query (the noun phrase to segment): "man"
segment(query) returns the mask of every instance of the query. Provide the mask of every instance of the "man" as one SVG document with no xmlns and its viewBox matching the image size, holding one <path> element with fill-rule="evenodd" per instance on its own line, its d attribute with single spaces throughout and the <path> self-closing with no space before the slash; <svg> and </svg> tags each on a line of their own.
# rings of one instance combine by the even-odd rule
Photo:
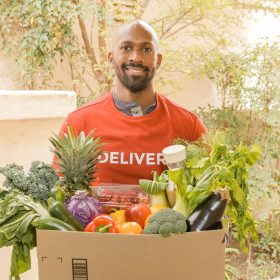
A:
<svg viewBox="0 0 280 280">
<path fill-rule="evenodd" d="M 99 162 L 97 176 L 101 183 L 114 183 L 137 184 L 140 178 L 152 179 L 152 171 L 157 171 L 159 174 L 166 169 L 161 152 L 163 148 L 172 144 L 172 140 L 179 137 L 191 141 L 198 140 L 207 129 L 196 115 L 175 104 L 155 91 L 153 81 L 154 76 L 162 61 L 162 56 L 159 52 L 159 45 L 156 33 L 148 24 L 141 20 L 137 20 L 122 26 L 114 35 L 111 50 L 108 55 L 108 59 L 113 65 L 116 76 L 115 85 L 111 92 L 99 98 L 70 114 L 60 132 L 66 131 L 66 124 L 70 125 L 78 135 L 82 130 L 87 134 L 94 130 L 95 137 L 102 137 L 107 145 L 103 147 L 105 151 Z"/>
</svg>

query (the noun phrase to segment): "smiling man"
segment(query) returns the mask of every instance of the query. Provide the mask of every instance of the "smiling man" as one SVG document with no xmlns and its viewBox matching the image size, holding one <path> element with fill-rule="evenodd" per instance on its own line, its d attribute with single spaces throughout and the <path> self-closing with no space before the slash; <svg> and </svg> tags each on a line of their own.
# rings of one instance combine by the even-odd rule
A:
<svg viewBox="0 0 280 280">
<path fill-rule="evenodd" d="M 116 74 L 114 86 L 111 92 L 69 114 L 60 132 L 66 132 L 66 124 L 70 125 L 78 135 L 82 130 L 87 134 L 94 130 L 95 137 L 102 137 L 106 144 L 104 153 L 100 159 L 97 176 L 101 183 L 115 183 L 138 184 L 139 179 L 144 178 L 151 179 L 153 170 L 159 173 L 166 169 L 161 152 L 164 147 L 171 145 L 174 138 L 181 138 L 191 141 L 197 140 L 206 132 L 206 128 L 197 116 L 169 100 L 155 91 L 153 80 L 156 72 L 161 65 L 162 57 L 159 51 L 159 44 L 157 35 L 150 25 L 141 20 L 137 20 L 124 25 L 115 32 L 112 42 L 112 48 L 108 55 L 108 59 L 112 64 Z"/>
<path fill-rule="evenodd" d="M 159 47 L 157 35 L 151 27 L 142 21 L 138 21 L 125 25 L 119 29 L 113 38 L 112 49 L 108 56 L 109 61 L 113 63 L 117 78 L 116 83 L 115 96 L 123 100 L 130 101 L 135 101 L 139 103 L 142 108 L 150 104 L 151 100 L 155 100 L 155 93 L 152 82 L 156 71 L 160 66 L 162 58 L 161 54 L 159 52 Z"/>
</svg>

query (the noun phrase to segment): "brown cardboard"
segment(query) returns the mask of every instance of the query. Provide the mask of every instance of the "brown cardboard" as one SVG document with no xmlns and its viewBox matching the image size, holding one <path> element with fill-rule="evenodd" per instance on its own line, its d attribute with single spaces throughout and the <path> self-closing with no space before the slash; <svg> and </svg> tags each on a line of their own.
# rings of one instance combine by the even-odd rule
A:
<svg viewBox="0 0 280 280">
<path fill-rule="evenodd" d="M 225 245 L 222 241 L 224 237 L 224 230 L 217 230 L 173 235 L 168 238 L 163 238 L 159 235 L 136 235 L 114 234 L 52 231 L 42 230 L 37 230 L 37 249 L 39 268 L 39 280 L 135 280 L 224 280 Z"/>
</svg>

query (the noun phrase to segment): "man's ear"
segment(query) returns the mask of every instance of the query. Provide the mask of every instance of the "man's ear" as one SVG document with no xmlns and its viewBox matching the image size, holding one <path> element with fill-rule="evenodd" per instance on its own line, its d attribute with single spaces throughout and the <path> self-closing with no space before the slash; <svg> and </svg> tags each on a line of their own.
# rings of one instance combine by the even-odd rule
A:
<svg viewBox="0 0 280 280">
<path fill-rule="evenodd" d="M 111 52 L 109 52 L 107 56 L 108 61 L 111 63 L 113 62 L 113 53 Z"/>
<path fill-rule="evenodd" d="M 162 61 L 162 55 L 161 54 L 157 54 L 157 64 L 156 68 L 157 70 L 160 66 Z"/>
</svg>

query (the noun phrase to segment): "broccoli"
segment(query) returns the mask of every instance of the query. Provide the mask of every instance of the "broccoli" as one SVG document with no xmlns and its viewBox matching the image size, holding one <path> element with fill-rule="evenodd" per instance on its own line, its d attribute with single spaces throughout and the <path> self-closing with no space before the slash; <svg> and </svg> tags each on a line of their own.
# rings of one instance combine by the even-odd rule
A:
<svg viewBox="0 0 280 280">
<path fill-rule="evenodd" d="M 187 230 L 187 226 L 186 221 L 184 215 L 170 208 L 165 208 L 160 210 L 154 214 L 149 218 L 147 226 L 144 229 L 144 233 L 147 234 L 159 234 L 163 236 L 164 237 L 169 237 L 172 233 L 175 234 L 185 233 Z"/>
<path fill-rule="evenodd" d="M 29 170 L 29 176 L 34 176 L 32 181 L 36 181 L 39 184 L 41 184 L 45 186 L 49 189 L 51 189 L 59 179 L 52 166 L 43 162 L 39 161 L 33 161 Z M 36 180 L 35 178 L 36 176 Z"/>
<path fill-rule="evenodd" d="M 3 184 L 3 186 L 7 188 L 7 189 L 11 189 L 16 188 L 23 192 L 27 191 L 28 187 L 28 186 L 25 182 L 25 175 L 23 167 L 14 163 L 10 164 L 7 164 L 5 167 L 1 168 L 0 169 L 0 174 L 3 174 L 6 178 Z"/>
<path fill-rule="evenodd" d="M 27 195 L 31 195 L 35 200 L 43 201 L 47 202 L 47 201 L 50 196 L 50 190 L 47 186 L 36 181 L 36 177 L 31 176 L 31 177 L 28 178 L 30 183 L 29 182 L 29 187 L 27 191 L 26 192 Z"/>
<path fill-rule="evenodd" d="M 36 200 L 42 202 L 46 202 L 50 196 L 50 190 L 55 184 L 58 180 L 58 177 L 51 165 L 38 161 L 31 162 L 31 166 L 27 174 L 25 174 L 23 167 L 14 163 L 13 164 L 9 164 L 2 168 L 0 168 L 0 174 L 3 174 L 6 178 L 3 184 L 3 186 L 10 190 L 16 189 L 24 193 L 24 194 L 32 196 Z"/>
</svg>

